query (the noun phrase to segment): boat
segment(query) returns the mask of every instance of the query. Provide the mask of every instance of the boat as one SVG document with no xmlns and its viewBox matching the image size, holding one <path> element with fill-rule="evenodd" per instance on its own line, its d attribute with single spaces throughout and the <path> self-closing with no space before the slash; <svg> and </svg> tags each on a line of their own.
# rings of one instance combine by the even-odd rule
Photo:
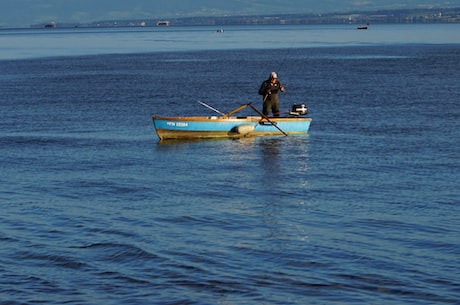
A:
<svg viewBox="0 0 460 305">
<path fill-rule="evenodd" d="M 56 24 L 53 20 L 52 22 L 44 24 L 44 28 L 56 28 Z"/>
<path fill-rule="evenodd" d="M 167 21 L 158 21 L 156 24 L 157 27 L 169 27 L 170 25 L 170 21 L 166 20 Z"/>
<path fill-rule="evenodd" d="M 219 111 L 220 116 L 203 116 L 171 117 L 151 116 L 156 133 L 160 140 L 173 140 L 225 138 L 237 138 L 267 136 L 282 136 L 307 134 L 309 129 L 312 118 L 304 116 L 308 110 L 304 104 L 298 105 L 293 105 L 292 109 L 287 116 L 279 117 L 269 117 L 263 114 L 256 108 L 249 103 L 241 106 L 230 112 L 225 114 Z M 254 116 L 232 116 L 232 114 L 248 106 L 252 108 L 260 115 Z"/>
<path fill-rule="evenodd" d="M 367 30 L 369 26 L 369 23 L 365 24 L 367 25 L 361 25 L 357 27 L 357 29 L 362 30 Z"/>
</svg>

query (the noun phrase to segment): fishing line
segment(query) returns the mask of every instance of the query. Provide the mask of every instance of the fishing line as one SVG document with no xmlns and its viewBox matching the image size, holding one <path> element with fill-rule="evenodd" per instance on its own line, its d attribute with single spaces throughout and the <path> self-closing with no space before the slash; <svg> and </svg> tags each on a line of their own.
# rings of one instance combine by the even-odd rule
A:
<svg viewBox="0 0 460 305">
<path fill-rule="evenodd" d="M 287 60 L 291 54 L 292 51 L 294 46 L 296 43 L 295 39 L 294 41 L 292 41 L 289 47 L 284 50 L 288 50 L 287 51 L 284 55 L 279 65 L 278 64 L 279 71 L 283 71 L 283 69 Z M 285 83 L 284 85 L 286 85 Z"/>
<path fill-rule="evenodd" d="M 288 74 L 288 72 L 286 71 L 284 71 L 285 66 L 288 61 L 288 59 L 290 56 L 296 43 L 296 42 L 297 41 L 293 40 L 288 48 L 285 49 L 281 49 L 284 54 L 281 61 L 278 66 L 278 70 L 277 73 L 282 76 L 279 78 L 284 79 L 282 75 L 284 74 Z M 282 82 L 283 87 L 287 88 L 289 87 L 289 83 L 283 81 Z M 286 51 L 286 52 L 283 51 L 287 50 Z M 287 111 L 288 113 L 290 112 L 288 111 Z"/>
</svg>

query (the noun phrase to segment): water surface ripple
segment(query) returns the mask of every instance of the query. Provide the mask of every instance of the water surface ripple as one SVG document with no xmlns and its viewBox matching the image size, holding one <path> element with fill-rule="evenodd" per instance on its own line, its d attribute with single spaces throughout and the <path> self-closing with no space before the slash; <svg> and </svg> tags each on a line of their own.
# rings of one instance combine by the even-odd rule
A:
<svg viewBox="0 0 460 305">
<path fill-rule="evenodd" d="M 133 52 L 129 54 L 84 55 L 0 61 L 1 119 L 0 124 L 0 304 L 399 304 L 457 304 L 460 298 L 458 176 L 460 97 L 460 44 L 391 44 L 277 48 L 274 41 L 269 49 L 187 50 L 172 52 Z M 233 140 L 174 142 L 158 142 L 149 115 L 216 115 L 196 102 L 200 100 L 226 112 L 250 101 L 261 108 L 257 88 L 272 69 L 278 72 L 288 91 L 280 97 L 283 110 L 300 101 L 308 104 L 313 121 L 310 135 Z M 300 39 L 303 31 L 288 34 Z M 240 115 L 253 115 L 248 107 Z"/>
</svg>

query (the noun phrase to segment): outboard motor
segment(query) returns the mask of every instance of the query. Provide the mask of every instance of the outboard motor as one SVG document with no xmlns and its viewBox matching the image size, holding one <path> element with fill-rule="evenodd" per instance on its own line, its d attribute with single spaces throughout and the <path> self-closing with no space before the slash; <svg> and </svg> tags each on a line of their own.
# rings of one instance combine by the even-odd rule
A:
<svg viewBox="0 0 460 305">
<path fill-rule="evenodd" d="M 290 112 L 291 115 L 297 115 L 295 116 L 306 115 L 308 113 L 308 109 L 306 105 L 304 104 L 296 104 L 292 105 L 292 108 Z"/>
</svg>

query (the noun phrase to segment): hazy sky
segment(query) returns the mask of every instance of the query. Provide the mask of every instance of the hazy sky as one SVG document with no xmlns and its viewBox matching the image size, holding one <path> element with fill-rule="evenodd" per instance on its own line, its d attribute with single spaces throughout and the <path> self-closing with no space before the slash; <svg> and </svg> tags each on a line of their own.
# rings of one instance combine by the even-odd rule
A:
<svg viewBox="0 0 460 305">
<path fill-rule="evenodd" d="M 242 15 L 288 13 L 314 13 L 347 12 L 355 10 L 366 10 L 412 8 L 453 7 L 460 7 L 460 0 L 328 0 L 273 0 L 269 1 L 263 0 L 0 0 L 0 27 L 27 27 L 33 24 L 38 24 L 53 21 L 58 22 L 88 22 L 106 20 L 135 19 L 157 19 L 194 16 L 227 15 Z"/>
</svg>

